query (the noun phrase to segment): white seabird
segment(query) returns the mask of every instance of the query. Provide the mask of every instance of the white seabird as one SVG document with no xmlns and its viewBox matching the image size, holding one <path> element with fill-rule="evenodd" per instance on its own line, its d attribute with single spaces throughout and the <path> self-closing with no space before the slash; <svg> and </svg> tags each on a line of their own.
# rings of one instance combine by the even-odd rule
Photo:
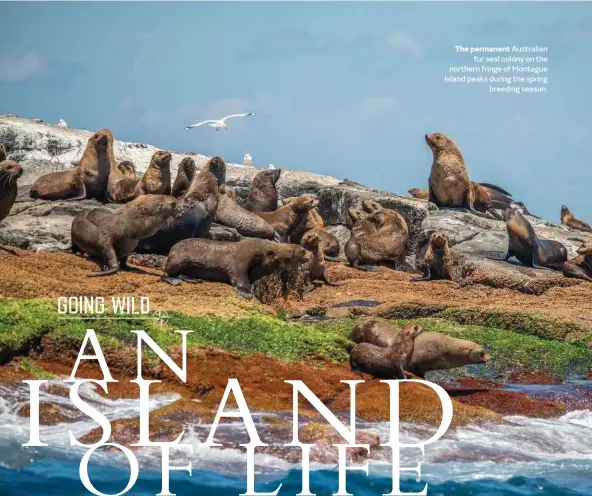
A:
<svg viewBox="0 0 592 496">
<path fill-rule="evenodd" d="M 210 127 L 214 127 L 217 131 L 221 128 L 227 129 L 226 120 L 237 117 L 244 117 L 248 116 L 255 115 L 254 113 L 245 113 L 241 114 L 234 114 L 230 115 L 218 120 L 207 120 L 190 125 L 185 127 L 186 130 L 190 129 L 206 124 L 210 126 Z"/>
</svg>

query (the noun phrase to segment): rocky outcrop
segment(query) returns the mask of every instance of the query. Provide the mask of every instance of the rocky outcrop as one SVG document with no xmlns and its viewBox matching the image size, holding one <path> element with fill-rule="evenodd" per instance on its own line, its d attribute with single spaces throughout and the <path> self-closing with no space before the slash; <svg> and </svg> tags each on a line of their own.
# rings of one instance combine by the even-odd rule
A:
<svg viewBox="0 0 592 496">
<path fill-rule="evenodd" d="M 462 283 L 478 283 L 530 293 L 540 293 L 553 286 L 580 284 L 550 270 L 534 270 L 515 263 L 508 263 L 487 259 L 489 255 L 504 255 L 508 243 L 505 223 L 476 216 L 463 209 L 440 209 L 427 201 L 369 188 L 350 180 L 311 173 L 284 169 L 277 184 L 280 199 L 293 196 L 308 195 L 319 198 L 319 211 L 329 231 L 337 237 L 342 247 L 350 238 L 348 208 L 360 208 L 363 199 L 373 199 L 385 207 L 394 209 L 406 219 L 410 234 L 408 244 L 409 261 L 413 264 L 416 258 L 421 256 L 430 235 L 437 229 L 444 231 L 449 240 Z M 0 225 L 0 243 L 38 251 L 62 250 L 70 245 L 70 227 L 73 216 L 79 211 L 100 206 L 94 199 L 79 202 L 31 200 L 28 196 L 29 185 L 39 176 L 48 172 L 72 168 L 81 156 L 92 132 L 52 126 L 36 120 L 21 119 L 15 116 L 0 116 L 0 143 L 4 144 L 9 158 L 19 161 L 25 171 L 19 182 L 19 195 L 11 213 Z M 592 235 L 533 217 L 528 217 L 540 237 L 559 241 L 565 245 L 571 258 L 584 240 L 592 239 Z M 139 176 L 144 173 L 156 148 L 152 145 L 115 141 L 114 149 L 116 161 L 131 160 L 135 165 Z M 228 163 L 227 184 L 233 188 L 239 203 L 248 196 L 251 180 L 261 169 Z M 171 167 L 173 178 L 182 159 L 190 155 L 200 169 L 210 157 L 196 153 L 172 153 Z M 211 232 L 211 238 L 232 241 L 242 238 L 234 229 L 215 225 Z M 119 208 L 116 204 L 105 208 Z"/>
</svg>

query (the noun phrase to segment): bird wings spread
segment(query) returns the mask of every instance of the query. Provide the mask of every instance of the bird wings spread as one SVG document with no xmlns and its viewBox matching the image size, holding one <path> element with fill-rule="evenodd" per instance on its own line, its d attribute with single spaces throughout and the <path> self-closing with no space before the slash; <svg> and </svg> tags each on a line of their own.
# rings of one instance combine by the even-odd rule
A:
<svg viewBox="0 0 592 496">
<path fill-rule="evenodd" d="M 238 117 L 243 117 L 247 116 L 254 115 L 253 113 L 244 113 L 242 114 L 234 114 L 227 116 L 220 120 L 221 122 L 225 122 L 227 120 L 231 118 Z"/>
<path fill-rule="evenodd" d="M 203 125 L 209 123 L 214 123 L 218 121 L 212 120 L 206 120 L 192 125 L 186 126 L 185 129 L 189 129 Z"/>
</svg>

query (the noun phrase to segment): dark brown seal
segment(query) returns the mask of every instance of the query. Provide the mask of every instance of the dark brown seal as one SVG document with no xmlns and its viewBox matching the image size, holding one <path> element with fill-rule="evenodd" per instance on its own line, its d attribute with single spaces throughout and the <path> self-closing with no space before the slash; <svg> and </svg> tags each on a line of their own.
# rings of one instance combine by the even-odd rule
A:
<svg viewBox="0 0 592 496">
<path fill-rule="evenodd" d="M 376 227 L 370 218 L 370 214 L 360 210 L 349 208 L 348 210 L 348 214 L 352 222 L 351 235 L 353 237 L 369 235 L 376 233 Z"/>
<path fill-rule="evenodd" d="M 176 178 L 172 188 L 172 195 L 178 198 L 184 195 L 188 189 L 197 171 L 194 160 L 190 157 L 185 157 L 179 165 Z"/>
<path fill-rule="evenodd" d="M 177 200 L 173 197 L 165 195 L 144 195 L 113 212 L 103 208 L 98 208 L 78 213 L 73 220 L 71 232 L 72 236 L 72 253 L 85 253 L 102 261 L 103 271 L 90 276 L 102 276 L 112 274 L 127 266 L 127 258 L 135 249 L 140 239 L 153 235 L 167 218 L 171 216 L 174 211 Z"/>
<path fill-rule="evenodd" d="M 5 147 L 0 142 L 0 162 L 2 162 L 6 160 L 7 158 Z"/>
<path fill-rule="evenodd" d="M 566 205 L 563 205 L 561 209 L 561 223 L 573 229 L 588 232 L 592 232 L 590 225 L 583 221 L 576 219 L 574 215 L 570 211 Z"/>
<path fill-rule="evenodd" d="M 415 188 L 408 190 L 408 192 L 412 197 L 419 199 L 425 200 L 429 200 L 429 191 L 426 189 L 416 188 Z"/>
<path fill-rule="evenodd" d="M 412 356 L 408 366 L 408 370 L 417 376 L 424 377 L 425 373 L 434 370 L 446 370 L 471 364 L 486 363 L 490 360 L 483 347 L 471 341 L 455 338 L 445 335 L 433 332 L 423 332 L 416 337 L 414 344 L 414 348 Z"/>
<path fill-rule="evenodd" d="M 76 200 L 97 198 L 104 201 L 109 179 L 111 167 L 111 159 L 113 155 L 113 136 L 109 130 L 103 129 L 92 135 L 82 157 L 77 166 L 69 170 L 49 173 L 42 176 L 35 181 L 31 188 L 30 194 L 31 198 L 39 198 L 47 200 L 58 200 L 63 199 Z"/>
<path fill-rule="evenodd" d="M 171 195 L 171 176 L 170 171 L 171 153 L 164 151 L 158 151 L 153 154 L 148 168 L 141 179 L 135 187 L 135 198 L 147 194 L 156 194 Z"/>
<path fill-rule="evenodd" d="M 452 269 L 453 259 L 446 235 L 440 231 L 436 231 L 430 237 L 426 251 L 422 262 L 419 267 L 423 269 L 423 276 L 412 278 L 411 281 L 446 280 L 452 280 Z"/>
<path fill-rule="evenodd" d="M 405 369 L 407 371 L 414 349 L 414 343 L 416 338 L 422 331 L 421 326 L 411 325 L 401 329 L 393 328 L 390 334 L 389 344 L 385 347 L 368 342 L 362 341 L 353 348 L 350 353 L 350 365 L 352 369 L 361 372 L 370 374 L 375 377 L 390 379 L 394 378 L 399 379 L 406 379 Z"/>
<path fill-rule="evenodd" d="M 508 261 L 513 255 L 523 264 L 529 267 L 538 268 L 550 268 L 556 270 L 562 270 L 564 262 L 567 260 L 567 250 L 564 245 L 556 241 L 538 238 L 534 229 L 521 213 L 519 206 L 513 205 L 511 209 L 506 210 L 506 225 L 509 238 L 509 243 L 506 255 L 502 258 L 489 257 L 490 259 Z"/>
<path fill-rule="evenodd" d="M 325 258 L 321 243 L 321 238 L 318 232 L 313 230 L 310 230 L 304 234 L 301 240 L 300 245 L 310 253 L 309 257 L 309 278 L 306 283 L 308 283 L 306 292 L 313 289 L 315 285 L 315 282 L 319 281 L 331 286 L 341 286 L 345 284 L 332 282 L 327 279 L 326 272 Z"/>
<path fill-rule="evenodd" d="M 219 157 L 213 157 L 208 162 L 206 166 L 194 177 L 189 189 L 178 201 L 173 214 L 160 228 L 153 236 L 140 241 L 138 247 L 140 251 L 166 254 L 179 241 L 189 238 L 203 238 L 208 235 L 219 204 L 219 186 L 217 180 L 220 169 L 225 169 L 225 162 Z"/>
<path fill-rule="evenodd" d="M 248 299 L 253 297 L 252 284 L 262 277 L 278 271 L 283 271 L 306 262 L 306 254 L 305 249 L 297 245 L 277 243 L 260 239 L 253 238 L 234 242 L 230 242 L 200 239 L 187 239 L 176 244 L 171 250 L 165 266 L 163 280 L 172 284 L 178 284 L 180 280 L 192 282 L 202 279 L 206 280 L 230 283 L 241 296 Z"/>
<path fill-rule="evenodd" d="M 397 327 L 384 320 L 378 319 L 369 319 L 357 324 L 350 333 L 349 339 L 357 344 L 362 343 L 369 343 L 381 347 L 388 347 L 397 343 L 401 336 L 401 332 L 414 334 L 416 336 L 420 334 L 423 330 L 423 326 L 416 324 L 409 324 L 400 328 Z"/>
<path fill-rule="evenodd" d="M 272 212 L 254 212 L 260 217 L 266 221 L 279 235 L 283 241 L 287 241 L 297 228 L 306 220 L 308 213 L 318 205 L 318 200 L 308 197 L 296 197 L 288 204 Z"/>
<path fill-rule="evenodd" d="M 578 254 L 575 258 L 568 260 L 563 266 L 563 272 L 566 277 L 581 279 L 592 282 L 592 241 L 588 240 L 581 245 L 581 247 L 577 250 Z"/>
<path fill-rule="evenodd" d="M 126 203 L 133 200 L 135 197 L 135 189 L 139 181 L 136 177 L 135 167 L 131 161 L 123 161 L 116 165 L 114 157 L 111 160 L 111 167 L 108 186 L 108 200 L 114 203 Z"/>
<path fill-rule="evenodd" d="M 260 171 L 253 179 L 250 191 L 246 201 L 243 206 L 248 210 L 254 212 L 271 212 L 277 210 L 278 206 L 278 196 L 276 184 L 280 177 L 281 169 L 275 169 Z"/>
<path fill-rule="evenodd" d="M 233 192 L 229 187 L 224 187 L 220 194 L 218 206 L 215 219 L 220 224 L 236 229 L 242 236 L 279 240 L 281 239 L 272 226 L 265 220 L 255 213 L 247 210 L 237 203 Z"/>
<path fill-rule="evenodd" d="M 16 162 L 12 160 L 5 160 L 0 163 L 0 221 L 1 221 L 8 216 L 16 198 L 18 192 L 17 181 L 21 176 L 23 172 L 22 167 Z"/>
</svg>

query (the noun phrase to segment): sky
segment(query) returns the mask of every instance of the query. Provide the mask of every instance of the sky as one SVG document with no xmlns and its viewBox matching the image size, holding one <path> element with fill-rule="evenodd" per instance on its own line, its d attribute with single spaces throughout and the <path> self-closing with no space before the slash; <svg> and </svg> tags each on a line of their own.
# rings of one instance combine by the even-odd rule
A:
<svg viewBox="0 0 592 496">
<path fill-rule="evenodd" d="M 2 46 L 0 53 L 0 111 L 54 123 L 64 118 L 72 128 L 94 130 L 108 126 L 119 140 L 149 143 L 171 151 L 194 151 L 239 163 L 248 151 L 257 165 L 315 172 L 353 180 L 375 188 L 402 193 L 413 187 L 427 187 L 432 158 L 423 135 L 442 131 L 461 147 L 472 180 L 500 184 L 534 213 L 557 222 L 561 205 L 566 203 L 577 217 L 592 223 L 592 95 L 592 3 L 511 2 L 321 3 L 212 3 L 9 3 L 0 3 Z M 547 94 L 492 94 L 485 86 L 444 84 L 449 66 L 460 65 L 466 60 L 455 52 L 455 46 L 502 46 L 514 44 L 548 46 L 549 84 Z M 240 112 L 255 112 L 255 116 L 230 121 L 228 131 L 203 127 L 185 131 L 186 124 Z"/>
</svg>

